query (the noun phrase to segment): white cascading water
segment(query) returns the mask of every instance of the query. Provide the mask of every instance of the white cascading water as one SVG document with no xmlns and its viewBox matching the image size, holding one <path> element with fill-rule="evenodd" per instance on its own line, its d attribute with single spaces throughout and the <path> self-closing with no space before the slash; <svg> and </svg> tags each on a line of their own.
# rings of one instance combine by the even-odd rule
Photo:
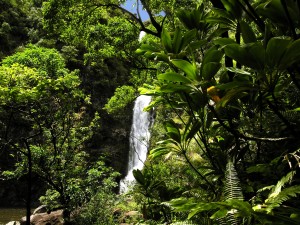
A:
<svg viewBox="0 0 300 225">
<path fill-rule="evenodd" d="M 132 185 L 135 180 L 132 171 L 135 169 L 142 169 L 147 156 L 150 133 L 149 129 L 151 122 L 151 116 L 149 112 L 142 111 L 143 109 L 149 105 L 151 101 L 151 96 L 140 95 L 135 101 L 133 112 L 133 117 L 131 130 L 130 135 L 130 146 L 128 164 L 127 174 L 124 179 L 120 180 L 120 193 L 123 193 L 127 191 L 129 186 Z"/>
</svg>

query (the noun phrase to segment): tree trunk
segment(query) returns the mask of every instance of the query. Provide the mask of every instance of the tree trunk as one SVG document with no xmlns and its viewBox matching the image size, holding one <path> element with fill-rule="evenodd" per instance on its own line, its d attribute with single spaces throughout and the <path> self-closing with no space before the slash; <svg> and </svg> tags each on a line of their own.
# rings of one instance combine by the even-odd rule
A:
<svg viewBox="0 0 300 225">
<path fill-rule="evenodd" d="M 30 147 L 27 141 L 28 140 L 24 140 L 27 150 L 28 167 L 27 182 L 27 191 L 26 208 L 26 225 L 30 225 L 31 207 L 31 197 L 32 191 L 31 193 L 32 185 L 32 157 Z"/>
</svg>

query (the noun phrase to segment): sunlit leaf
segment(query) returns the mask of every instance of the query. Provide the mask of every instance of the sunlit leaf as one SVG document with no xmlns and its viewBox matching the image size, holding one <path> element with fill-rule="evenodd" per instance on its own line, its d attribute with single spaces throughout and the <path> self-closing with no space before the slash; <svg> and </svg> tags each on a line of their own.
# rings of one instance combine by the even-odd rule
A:
<svg viewBox="0 0 300 225">
<path fill-rule="evenodd" d="M 175 82 L 181 82 L 187 84 L 192 82 L 191 80 L 184 76 L 180 74 L 173 72 L 168 72 L 166 73 L 160 74 L 157 76 L 159 80 L 163 80 Z"/>
<path fill-rule="evenodd" d="M 197 73 L 197 69 L 195 65 L 192 64 L 185 60 L 172 60 L 171 62 L 177 67 L 183 71 L 184 71 L 188 78 L 192 80 L 196 80 Z"/>
<path fill-rule="evenodd" d="M 172 46 L 172 42 L 171 37 L 169 33 L 166 29 L 163 29 L 161 35 L 161 40 L 163 45 L 168 52 L 173 52 Z"/>
</svg>

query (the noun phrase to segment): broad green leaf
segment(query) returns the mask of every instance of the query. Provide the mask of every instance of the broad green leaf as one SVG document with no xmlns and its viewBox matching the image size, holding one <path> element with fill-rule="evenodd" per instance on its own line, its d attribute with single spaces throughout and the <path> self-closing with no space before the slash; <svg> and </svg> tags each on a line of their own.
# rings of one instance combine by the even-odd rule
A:
<svg viewBox="0 0 300 225">
<path fill-rule="evenodd" d="M 173 72 L 168 72 L 166 73 L 160 74 L 157 76 L 159 80 L 163 80 L 175 82 L 181 82 L 187 84 L 192 82 L 191 80 L 184 76 L 180 74 Z"/>
<path fill-rule="evenodd" d="M 264 17 L 269 19 L 276 24 L 277 23 L 285 25 L 288 24 L 288 21 L 281 3 L 281 0 L 269 0 L 257 6 L 256 10 L 258 14 L 262 15 Z"/>
<path fill-rule="evenodd" d="M 163 45 L 167 52 L 171 52 L 169 53 L 173 52 L 172 46 L 172 42 L 171 37 L 169 33 L 166 29 L 163 29 L 161 35 L 161 40 Z"/>
<path fill-rule="evenodd" d="M 157 147 L 159 148 L 152 149 L 150 152 L 150 158 L 154 159 L 163 155 L 164 155 L 168 154 L 171 150 L 171 148 L 163 147 Z"/>
<path fill-rule="evenodd" d="M 212 11 L 214 12 L 214 16 L 225 17 L 223 18 L 233 19 L 231 14 L 227 11 L 223 9 L 215 8 L 213 8 Z"/>
<path fill-rule="evenodd" d="M 133 170 L 133 172 L 132 172 L 134 177 L 138 183 L 140 183 L 142 185 L 146 184 L 145 183 L 145 179 L 142 173 L 139 169 L 135 169 L 137 170 Z"/>
<path fill-rule="evenodd" d="M 188 215 L 188 219 L 190 219 L 197 214 L 201 212 L 208 211 L 220 208 L 220 206 L 214 202 L 209 202 L 211 203 L 199 203 L 191 209 L 189 214 Z"/>
<path fill-rule="evenodd" d="M 185 139 L 188 140 L 193 138 L 199 130 L 202 124 L 198 121 L 195 123 L 194 122 L 191 128 L 187 133 Z"/>
<path fill-rule="evenodd" d="M 254 42 L 256 41 L 256 37 L 250 25 L 247 23 L 243 21 L 238 22 L 240 23 L 241 33 L 242 33 L 242 37 L 245 43 L 249 43 Z"/>
<path fill-rule="evenodd" d="M 249 202 L 241 200 L 235 199 L 229 199 L 225 201 L 227 203 L 233 208 L 238 210 L 239 215 L 242 215 L 243 217 L 247 217 L 251 216 L 252 211 L 253 213 L 252 207 Z"/>
<path fill-rule="evenodd" d="M 204 65 L 209 62 L 220 62 L 220 60 L 221 60 L 223 56 L 223 52 L 219 50 L 218 50 L 215 46 L 211 48 L 207 51 L 205 53 L 202 63 Z"/>
<path fill-rule="evenodd" d="M 161 53 L 154 53 L 154 60 L 166 62 L 169 62 L 169 57 L 163 52 L 159 52 Z"/>
<path fill-rule="evenodd" d="M 159 94 L 158 92 L 160 91 L 154 87 L 152 88 L 146 87 L 142 87 L 138 89 L 141 95 L 155 95 Z"/>
<path fill-rule="evenodd" d="M 146 50 L 145 50 L 138 48 L 140 49 L 138 49 L 134 52 L 139 55 L 142 55 L 148 51 Z"/>
<path fill-rule="evenodd" d="M 247 66 L 249 65 L 247 57 L 247 52 L 245 48 L 240 47 L 240 45 L 235 43 L 236 44 L 230 44 L 226 45 L 224 49 L 225 49 L 225 54 L 231 58 L 242 64 Z M 249 60 L 251 60 L 250 58 Z"/>
<path fill-rule="evenodd" d="M 219 38 L 215 40 L 212 42 L 216 45 L 225 46 L 229 44 L 237 44 L 233 39 L 229 38 Z"/>
<path fill-rule="evenodd" d="M 181 31 L 178 27 L 175 31 L 172 43 L 173 49 L 173 53 L 178 54 L 181 50 L 183 42 L 182 33 L 181 35 Z"/>
<path fill-rule="evenodd" d="M 194 42 L 192 42 L 192 41 L 196 39 L 197 31 L 198 30 L 195 29 L 188 31 L 185 33 L 184 33 L 183 37 L 181 50 L 185 49 L 184 48 Z M 194 41 L 197 42 L 198 42 L 198 46 L 202 47 L 201 46 L 205 43 L 207 42 L 204 40 L 197 40 L 199 41 Z M 200 42 L 202 45 L 199 45 Z"/>
<path fill-rule="evenodd" d="M 240 45 L 236 44 L 230 44 L 226 46 L 225 47 L 225 54 L 231 58 L 244 65 L 257 70 L 261 70 L 264 69 L 265 55 L 265 51 L 261 43 L 257 42 L 255 43 L 247 44 L 241 47 Z"/>
<path fill-rule="evenodd" d="M 179 10 L 178 10 L 176 14 L 179 19 L 184 25 L 185 27 L 189 29 L 193 29 L 194 27 L 194 21 L 192 21 L 191 16 L 191 15 L 190 11 L 183 9 Z"/>
<path fill-rule="evenodd" d="M 267 45 L 266 52 L 266 62 L 270 68 L 278 67 L 283 68 L 287 67 L 286 66 L 285 64 L 281 64 L 281 60 L 282 60 L 287 49 L 287 48 L 292 41 L 293 40 L 282 37 L 274 37 L 270 39 Z"/>
<path fill-rule="evenodd" d="M 155 52 L 160 50 L 155 47 L 155 46 L 147 44 L 142 44 L 140 48 L 141 50 L 146 51 Z"/>
<path fill-rule="evenodd" d="M 248 52 L 249 58 L 252 58 L 252 62 L 255 64 L 251 67 L 258 70 L 262 70 L 264 69 L 265 61 L 265 50 L 263 47 L 262 43 L 258 42 L 254 42 L 256 43 L 252 43 L 248 45 L 246 45 L 246 47 Z"/>
<path fill-rule="evenodd" d="M 161 86 L 159 90 L 163 93 L 168 93 L 183 92 L 181 91 L 185 92 L 190 93 L 192 89 L 192 87 L 188 85 L 180 84 L 176 84 L 168 83 L 168 84 Z"/>
<path fill-rule="evenodd" d="M 168 204 L 176 210 L 174 211 L 184 212 L 182 211 L 187 211 L 191 210 L 196 207 L 199 203 L 197 204 L 194 199 L 178 198 L 177 199 L 173 199 L 166 204 Z"/>
<path fill-rule="evenodd" d="M 225 96 L 221 98 L 222 99 L 218 102 L 217 107 L 225 107 L 229 102 L 234 100 L 239 99 L 247 95 L 248 95 L 248 93 L 251 89 L 251 87 L 243 86 L 245 87 L 241 86 L 243 87 L 238 87 L 227 92 Z"/>
<path fill-rule="evenodd" d="M 250 77 L 251 73 L 249 73 L 249 72 L 242 69 L 240 69 L 233 67 L 228 67 L 225 69 L 231 72 L 238 73 L 236 74 L 249 75 Z"/>
<path fill-rule="evenodd" d="M 243 10 L 242 10 L 240 6 L 236 0 L 221 0 L 223 4 L 227 11 L 231 13 L 236 19 L 240 18 L 242 15 Z"/>
<path fill-rule="evenodd" d="M 207 18 L 206 21 L 213 24 L 222 24 L 224 26 L 228 27 L 229 29 L 233 29 L 235 28 L 235 24 L 234 20 L 229 19 L 225 18 L 209 17 L 211 18 Z"/>
<path fill-rule="evenodd" d="M 229 210 L 225 208 L 222 208 L 220 209 L 216 212 L 209 218 L 213 219 L 224 218 L 227 214 Z"/>
<path fill-rule="evenodd" d="M 165 126 L 167 133 L 168 136 L 174 140 L 179 143 L 181 142 L 181 135 L 179 129 L 178 129 L 176 124 L 172 121 L 167 121 L 166 123 L 165 121 Z"/>
<path fill-rule="evenodd" d="M 285 63 L 286 67 L 288 67 L 297 62 L 299 62 L 300 58 L 300 39 L 299 39 L 290 44 L 283 57 L 281 63 L 283 66 Z"/>
<path fill-rule="evenodd" d="M 204 79 L 207 80 L 211 80 L 216 73 L 218 72 L 222 65 L 221 63 L 217 62 L 209 62 L 204 65 L 202 70 L 202 74 L 201 74 Z"/>
<path fill-rule="evenodd" d="M 223 52 L 219 50 L 215 47 L 211 47 L 205 54 L 201 65 L 201 76 L 207 80 L 210 80 L 218 71 L 221 67 L 221 64 L 219 63 L 223 56 Z"/>
<path fill-rule="evenodd" d="M 251 166 L 246 169 L 246 172 L 249 173 L 261 173 L 266 174 L 271 173 L 271 169 L 269 164 L 256 164 L 255 166 Z"/>
<path fill-rule="evenodd" d="M 204 46 L 207 42 L 207 40 L 196 40 L 198 41 L 186 42 L 189 43 L 189 48 L 192 49 L 198 49 Z"/>
<path fill-rule="evenodd" d="M 149 111 L 154 110 L 152 109 L 156 107 L 160 104 L 163 104 L 165 100 L 165 99 L 160 96 L 159 96 L 155 98 L 154 97 L 150 104 L 146 107 L 145 106 L 144 111 Z"/>
<path fill-rule="evenodd" d="M 184 71 L 188 78 L 192 80 L 196 80 L 197 74 L 197 69 L 196 65 L 192 64 L 189 62 L 185 60 L 181 60 L 178 59 L 170 61 L 177 67 L 183 71 Z"/>
<path fill-rule="evenodd" d="M 148 51 L 144 53 L 144 57 L 148 58 L 146 59 L 154 60 L 156 56 L 155 57 L 155 53 L 154 55 L 153 52 Z"/>
</svg>

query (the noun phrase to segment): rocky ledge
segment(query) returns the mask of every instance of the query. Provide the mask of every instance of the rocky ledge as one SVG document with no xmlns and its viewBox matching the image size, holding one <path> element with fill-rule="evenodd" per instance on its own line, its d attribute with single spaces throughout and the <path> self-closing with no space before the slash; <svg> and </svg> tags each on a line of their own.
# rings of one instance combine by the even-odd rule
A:
<svg viewBox="0 0 300 225">
<path fill-rule="evenodd" d="M 46 207 L 47 206 L 41 206 L 34 210 L 34 211 L 30 218 L 30 221 L 32 225 L 62 225 L 64 224 L 63 215 L 63 210 L 59 210 L 50 212 L 48 214 Z M 23 217 L 20 221 L 19 225 L 26 225 L 26 217 Z"/>
</svg>

